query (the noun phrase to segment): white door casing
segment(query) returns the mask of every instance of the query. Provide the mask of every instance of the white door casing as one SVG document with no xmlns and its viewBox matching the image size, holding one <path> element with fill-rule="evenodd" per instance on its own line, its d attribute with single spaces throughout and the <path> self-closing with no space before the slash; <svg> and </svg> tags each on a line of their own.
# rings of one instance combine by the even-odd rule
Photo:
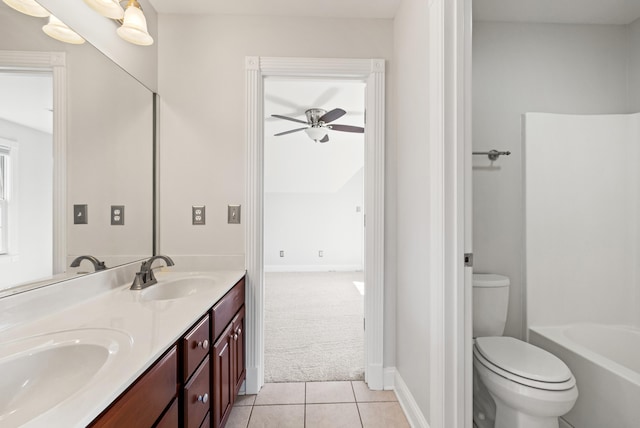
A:
<svg viewBox="0 0 640 428">
<path fill-rule="evenodd" d="M 264 383 L 264 315 L 263 194 L 264 160 L 263 127 L 264 116 L 263 107 L 263 79 L 270 76 L 353 79 L 366 82 L 365 169 L 365 315 L 366 322 L 365 339 L 365 379 L 371 389 L 378 390 L 383 389 L 383 336 L 384 274 L 384 171 L 385 147 L 385 61 L 381 59 L 280 58 L 266 57 L 245 57 L 246 95 L 246 142 L 247 146 L 245 222 L 247 336 L 246 351 L 247 375 L 245 389 L 248 394 L 256 394 Z"/>
<path fill-rule="evenodd" d="M 66 105 L 67 90 L 66 73 L 66 52 L 58 52 L 16 51 L 0 50 L 0 67 L 42 70 L 51 70 L 53 77 L 53 171 L 53 204 L 52 208 L 53 218 L 53 274 L 63 273 L 66 269 L 66 258 L 67 254 L 66 241 L 66 151 L 67 128 Z"/>
</svg>

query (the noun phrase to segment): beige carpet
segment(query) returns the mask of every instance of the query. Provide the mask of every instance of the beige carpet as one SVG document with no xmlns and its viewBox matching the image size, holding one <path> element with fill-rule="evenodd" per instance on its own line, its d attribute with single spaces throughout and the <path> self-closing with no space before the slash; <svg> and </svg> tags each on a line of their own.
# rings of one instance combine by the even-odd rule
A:
<svg viewBox="0 0 640 428">
<path fill-rule="evenodd" d="M 326 273 L 265 273 L 265 382 L 360 380 L 364 379 L 364 362 L 363 297 L 356 287 L 356 281 L 362 289 L 363 272 L 330 272 Z"/>
</svg>

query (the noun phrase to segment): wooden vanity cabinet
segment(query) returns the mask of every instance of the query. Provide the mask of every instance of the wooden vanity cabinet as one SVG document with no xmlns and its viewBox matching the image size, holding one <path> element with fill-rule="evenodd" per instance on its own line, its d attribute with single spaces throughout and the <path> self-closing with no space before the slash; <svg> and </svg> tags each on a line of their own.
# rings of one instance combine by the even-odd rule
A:
<svg viewBox="0 0 640 428">
<path fill-rule="evenodd" d="M 213 326 L 212 330 L 213 334 L 212 339 L 214 343 L 212 353 L 213 368 L 212 372 L 213 410 L 213 428 L 223 428 L 227 420 L 238 392 L 246 376 L 244 335 L 245 329 L 245 309 L 244 305 L 245 295 L 245 282 L 243 278 L 213 307 L 212 312 Z"/>
<path fill-rule="evenodd" d="M 144 374 L 108 408 L 91 423 L 90 427 L 183 428 L 222 428 L 227 421 L 237 394 L 246 376 L 245 361 L 245 282 L 244 277 L 201 318 Z"/>
<path fill-rule="evenodd" d="M 119 428 L 127 426 L 144 427 L 151 427 L 161 420 L 166 408 L 169 412 L 176 397 L 178 383 L 177 374 L 178 362 L 176 346 L 174 346 L 149 369 L 126 391 L 108 408 L 89 425 L 93 427 L 108 427 Z M 167 425 L 168 419 L 163 426 L 178 426 L 176 425 Z"/>
</svg>

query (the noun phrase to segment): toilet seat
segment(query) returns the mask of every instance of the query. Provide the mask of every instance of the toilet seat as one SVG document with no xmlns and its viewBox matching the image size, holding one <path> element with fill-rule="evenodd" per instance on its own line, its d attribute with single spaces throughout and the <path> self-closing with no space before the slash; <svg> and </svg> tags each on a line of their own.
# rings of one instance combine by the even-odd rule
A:
<svg viewBox="0 0 640 428">
<path fill-rule="evenodd" d="M 575 386 L 575 380 L 566 364 L 552 354 L 542 349 L 522 341 L 508 337 L 482 337 L 476 339 L 473 349 L 474 358 L 489 370 L 504 378 L 508 379 L 519 384 L 539 389 L 553 391 L 561 391 L 570 389 Z"/>
</svg>

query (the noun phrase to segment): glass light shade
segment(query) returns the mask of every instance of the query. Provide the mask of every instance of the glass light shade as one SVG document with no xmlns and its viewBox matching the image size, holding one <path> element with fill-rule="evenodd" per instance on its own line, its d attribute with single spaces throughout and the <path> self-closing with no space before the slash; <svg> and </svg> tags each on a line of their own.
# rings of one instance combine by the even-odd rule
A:
<svg viewBox="0 0 640 428">
<path fill-rule="evenodd" d="M 126 9 L 122 26 L 117 29 L 117 34 L 123 39 L 131 43 L 144 46 L 148 46 L 153 44 L 154 40 L 148 33 L 146 21 L 145 17 L 141 9 L 137 6 L 137 2 L 130 1 Z"/>
<path fill-rule="evenodd" d="M 50 15 L 48 24 L 44 25 L 42 28 L 45 33 L 49 36 L 55 39 L 66 43 L 75 44 L 81 44 L 85 43 L 85 40 L 61 21 L 53 15 Z"/>
<path fill-rule="evenodd" d="M 309 137 L 313 140 L 318 141 L 322 139 L 326 134 L 327 136 L 327 131 L 325 128 L 315 127 L 312 127 L 305 129 L 305 131 Z"/>
<path fill-rule="evenodd" d="M 47 10 L 40 5 L 34 0 L 3 0 L 3 2 L 15 10 L 27 15 L 35 17 L 47 17 L 51 14 Z"/>
<path fill-rule="evenodd" d="M 84 0 L 85 3 L 91 7 L 91 8 L 105 17 L 118 20 L 123 19 L 124 15 L 124 10 L 119 4 L 118 0 Z"/>
</svg>

